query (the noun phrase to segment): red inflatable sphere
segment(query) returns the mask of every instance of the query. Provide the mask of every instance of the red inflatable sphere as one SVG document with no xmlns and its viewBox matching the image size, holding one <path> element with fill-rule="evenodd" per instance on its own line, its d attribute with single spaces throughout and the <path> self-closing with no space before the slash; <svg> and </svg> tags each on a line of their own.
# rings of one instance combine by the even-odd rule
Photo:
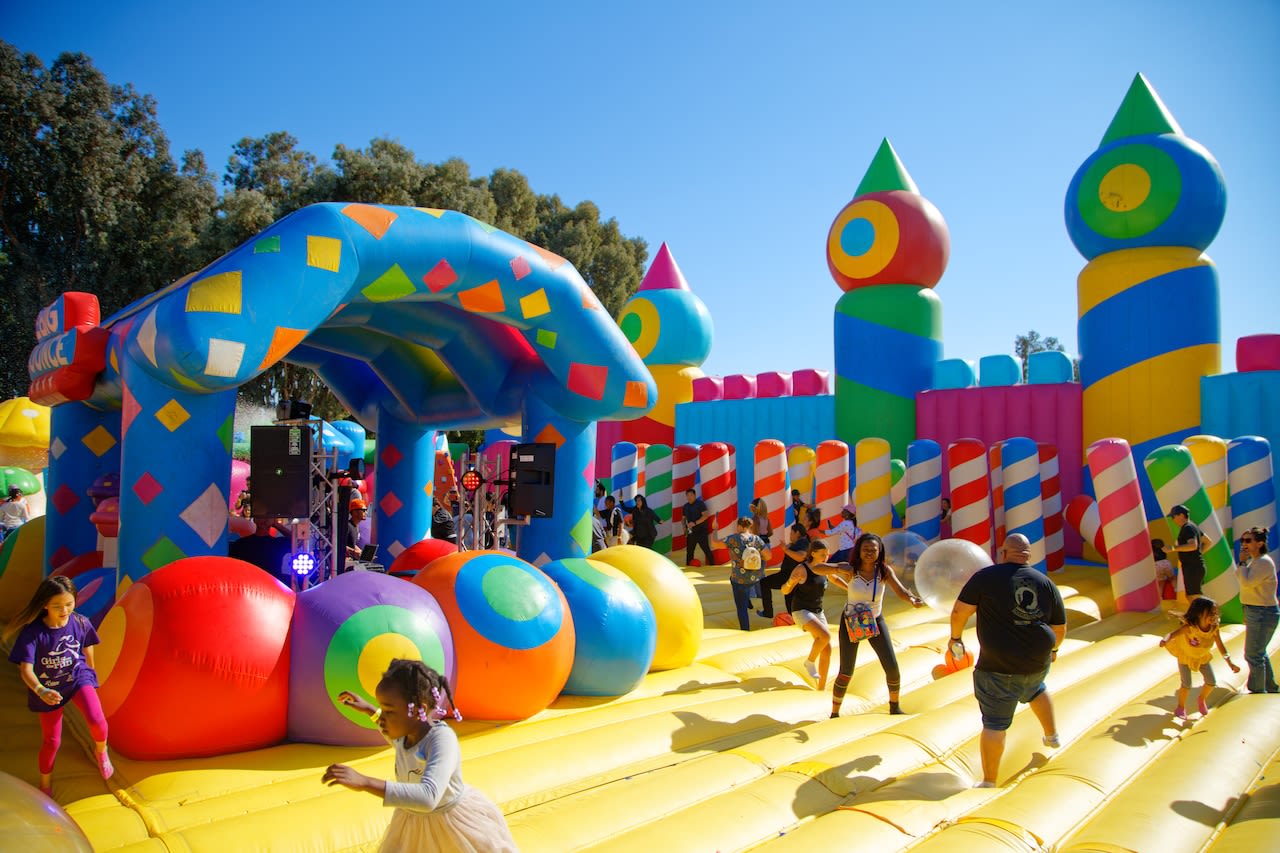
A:
<svg viewBox="0 0 1280 853">
<path fill-rule="evenodd" d="M 102 705 L 109 724 L 111 746 L 135 760 L 164 760 L 208 756 L 263 748 L 283 740 L 286 734 L 290 656 L 289 630 L 294 604 L 294 594 L 261 569 L 235 559 L 219 557 L 184 558 L 147 575 L 129 587 L 98 628 L 102 642 L 96 655 Z"/>
<path fill-rule="evenodd" d="M 410 574 L 420 571 L 433 561 L 441 557 L 458 553 L 456 544 L 440 539 L 425 539 L 415 543 L 400 553 L 388 569 L 388 573 L 395 574 L 403 573 Z"/>
</svg>

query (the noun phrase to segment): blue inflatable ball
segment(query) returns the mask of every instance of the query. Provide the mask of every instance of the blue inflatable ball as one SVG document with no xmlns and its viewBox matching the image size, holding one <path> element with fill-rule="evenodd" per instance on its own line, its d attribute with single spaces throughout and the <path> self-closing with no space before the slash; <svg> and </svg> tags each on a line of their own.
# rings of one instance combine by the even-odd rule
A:
<svg viewBox="0 0 1280 853">
<path fill-rule="evenodd" d="M 376 704 L 373 692 L 392 659 L 419 659 L 452 681 L 456 674 L 456 661 L 451 633 L 440 605 L 429 592 L 405 580 L 376 572 L 354 571 L 339 576 L 298 594 L 292 618 L 289 687 L 288 736 L 292 741 L 344 745 L 380 745 L 385 743 L 375 724 L 366 716 L 339 702 L 336 697 L 342 690 L 350 691 Z"/>
<path fill-rule="evenodd" d="M 634 689 L 648 671 L 654 656 L 657 639 L 657 621 L 653 608 L 642 591 L 627 575 L 605 563 L 585 558 L 568 558 L 544 564 L 540 569 L 559 586 L 568 604 L 576 631 L 576 641 L 573 667 L 562 693 L 586 696 L 619 696 Z"/>
</svg>

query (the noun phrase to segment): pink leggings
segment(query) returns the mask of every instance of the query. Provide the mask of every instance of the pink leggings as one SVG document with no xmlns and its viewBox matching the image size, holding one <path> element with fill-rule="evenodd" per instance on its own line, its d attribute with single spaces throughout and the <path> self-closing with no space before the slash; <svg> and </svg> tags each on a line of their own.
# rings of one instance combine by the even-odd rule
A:
<svg viewBox="0 0 1280 853">
<path fill-rule="evenodd" d="M 38 714 L 43 735 L 38 761 L 40 774 L 48 774 L 52 772 L 56 755 L 60 747 L 64 706 L 55 710 Z M 91 734 L 95 742 L 101 743 L 107 740 L 107 723 L 95 688 L 86 685 L 79 688 L 70 701 L 77 706 L 88 722 Z"/>
</svg>

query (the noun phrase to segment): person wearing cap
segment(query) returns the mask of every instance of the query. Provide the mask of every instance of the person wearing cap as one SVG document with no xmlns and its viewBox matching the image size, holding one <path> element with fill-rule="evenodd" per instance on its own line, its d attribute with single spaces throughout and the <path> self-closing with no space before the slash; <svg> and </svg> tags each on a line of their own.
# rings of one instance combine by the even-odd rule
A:
<svg viewBox="0 0 1280 853">
<path fill-rule="evenodd" d="M 355 498 L 350 501 L 349 506 L 350 520 L 348 526 L 348 533 L 346 547 L 346 553 L 349 559 L 358 560 L 364 545 L 360 524 L 364 521 L 367 515 L 367 504 L 363 499 Z"/>
<path fill-rule="evenodd" d="M 949 652 L 959 661 L 966 654 L 962 634 L 968 618 L 976 613 L 979 656 L 973 672 L 974 693 L 980 709 L 983 726 L 979 744 L 983 778 L 978 787 L 995 787 L 1007 732 L 1018 704 L 1027 702 L 1043 729 L 1042 744 L 1053 749 L 1060 746 L 1052 702 L 1044 680 L 1065 636 L 1066 618 L 1061 594 L 1047 575 L 1030 566 L 1030 543 L 1023 534 L 1009 534 L 1000 549 L 1004 562 L 977 571 L 964 585 L 951 611 Z"/>
<path fill-rule="evenodd" d="M 29 520 L 29 510 L 21 488 L 12 485 L 9 490 L 7 499 L 0 503 L 0 541 Z"/>
<path fill-rule="evenodd" d="M 1169 517 L 1179 529 L 1176 544 L 1166 547 L 1166 551 L 1177 552 L 1186 596 L 1189 601 L 1201 596 L 1205 572 L 1205 567 L 1201 551 L 1202 530 L 1189 520 L 1189 510 L 1185 505 L 1177 504 L 1170 509 Z"/>
<path fill-rule="evenodd" d="M 846 563 L 851 562 L 854 546 L 861 533 L 857 525 L 856 508 L 853 503 L 843 505 L 841 513 L 843 519 L 833 527 L 829 522 L 827 528 L 834 534 L 839 534 L 839 541 L 836 549 L 830 558 L 830 563 Z"/>
</svg>

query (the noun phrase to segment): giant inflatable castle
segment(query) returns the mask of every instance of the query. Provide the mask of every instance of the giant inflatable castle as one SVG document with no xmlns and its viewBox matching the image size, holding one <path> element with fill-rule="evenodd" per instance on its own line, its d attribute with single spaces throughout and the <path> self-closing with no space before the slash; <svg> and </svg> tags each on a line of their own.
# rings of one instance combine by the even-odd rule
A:
<svg viewBox="0 0 1280 853">
<path fill-rule="evenodd" d="M 26 560 L 42 574 L 92 572 L 104 644 L 97 660 L 114 747 L 136 759 L 184 758 L 263 747 L 281 741 L 379 743 L 374 726 L 332 698 L 354 683 L 371 695 L 381 661 L 416 655 L 451 677 L 462 713 L 483 719 L 524 719 L 559 695 L 620 696 L 649 672 L 692 662 L 703 623 L 692 585 L 662 552 L 682 556 L 681 495 L 696 484 L 724 534 L 752 498 L 763 498 L 779 530 L 794 487 L 830 521 L 852 500 L 864 529 L 887 535 L 897 522 L 927 543 L 939 539 L 942 499 L 950 499 L 952 534 L 991 552 L 1010 531 L 1028 535 L 1038 567 L 1053 572 L 1070 556 L 1106 560 L 1119 610 L 1147 610 L 1159 603 L 1149 537 L 1170 535 L 1164 514 L 1183 503 L 1213 542 L 1206 556 L 1210 592 L 1238 622 L 1231 530 L 1275 525 L 1273 444 L 1280 439 L 1280 334 L 1239 340 L 1235 373 L 1221 374 L 1217 271 L 1205 253 L 1224 218 L 1223 175 L 1207 150 L 1185 135 L 1144 79 L 1138 76 L 1097 149 L 1086 157 L 1066 192 L 1066 231 L 1086 261 L 1079 275 L 1079 379 L 1063 353 L 1032 354 L 1026 370 L 1008 354 L 972 362 L 944 357 L 941 297 L 950 239 L 945 222 L 885 140 L 825 239 L 828 264 L 837 286 L 834 368 L 715 377 L 700 372 L 712 344 L 712 320 L 665 244 L 616 324 L 566 259 L 454 211 L 351 203 L 311 205 L 285 218 L 209 266 L 103 320 L 93 295 L 68 292 L 39 314 L 30 399 L 51 407 L 46 516 L 6 541 L 0 573 Z M 263 571 L 227 557 L 236 389 L 282 359 L 312 368 L 360 423 L 376 433 L 376 482 L 369 500 L 377 543 L 417 578 L 354 571 L 298 593 Z M 429 539 L 440 431 L 515 423 L 522 442 L 554 445 L 554 511 L 522 528 L 515 554 L 485 551 L 438 556 Z M 625 503 L 642 492 L 664 521 L 655 551 L 625 547 L 591 555 L 592 489 L 602 479 Z M 186 715 L 184 727 L 155 727 L 156 715 L 215 702 L 218 713 Z"/>
<path fill-rule="evenodd" d="M 1221 171 L 1209 151 L 1186 135 L 1142 75 L 1137 76 L 1096 151 L 1081 164 L 1066 193 L 1067 234 L 1087 262 L 1078 277 L 1079 366 L 1061 352 L 1031 353 L 1025 369 L 1012 355 L 991 355 L 974 362 L 943 356 L 942 302 L 935 290 L 946 270 L 950 238 L 942 214 L 921 192 L 887 140 L 881 144 L 850 202 L 836 215 L 825 242 L 829 270 L 841 292 L 834 311 L 835 369 L 709 377 L 697 371 L 708 352 L 712 321 L 664 245 L 622 316 L 622 327 L 657 381 L 658 404 L 647 418 L 602 427 L 595 465 L 621 499 L 629 498 L 638 482 L 655 483 L 647 498 L 668 522 L 667 546 L 682 556 L 679 518 L 683 490 L 697 482 L 724 536 L 751 499 L 764 497 L 776 529 L 788 518 L 790 488 L 818 507 L 824 522 L 838 520 L 842 505 L 854 501 L 862 528 L 884 535 L 897 523 L 931 543 L 940 536 L 941 498 L 949 499 L 953 534 L 992 552 L 1010 531 L 1028 535 L 1041 570 L 1056 571 L 1068 556 L 1107 561 L 1120 609 L 1147 609 L 1157 604 L 1150 537 L 1170 539 L 1167 510 L 1183 503 L 1214 544 L 1207 555 L 1208 591 L 1236 621 L 1240 614 L 1232 572 L 1233 531 L 1275 524 L 1276 473 L 1269 448 L 1280 438 L 1280 334 L 1243 338 L 1236 343 L 1237 373 L 1222 374 L 1217 271 L 1206 253 L 1223 220 L 1227 196 Z"/>
</svg>

